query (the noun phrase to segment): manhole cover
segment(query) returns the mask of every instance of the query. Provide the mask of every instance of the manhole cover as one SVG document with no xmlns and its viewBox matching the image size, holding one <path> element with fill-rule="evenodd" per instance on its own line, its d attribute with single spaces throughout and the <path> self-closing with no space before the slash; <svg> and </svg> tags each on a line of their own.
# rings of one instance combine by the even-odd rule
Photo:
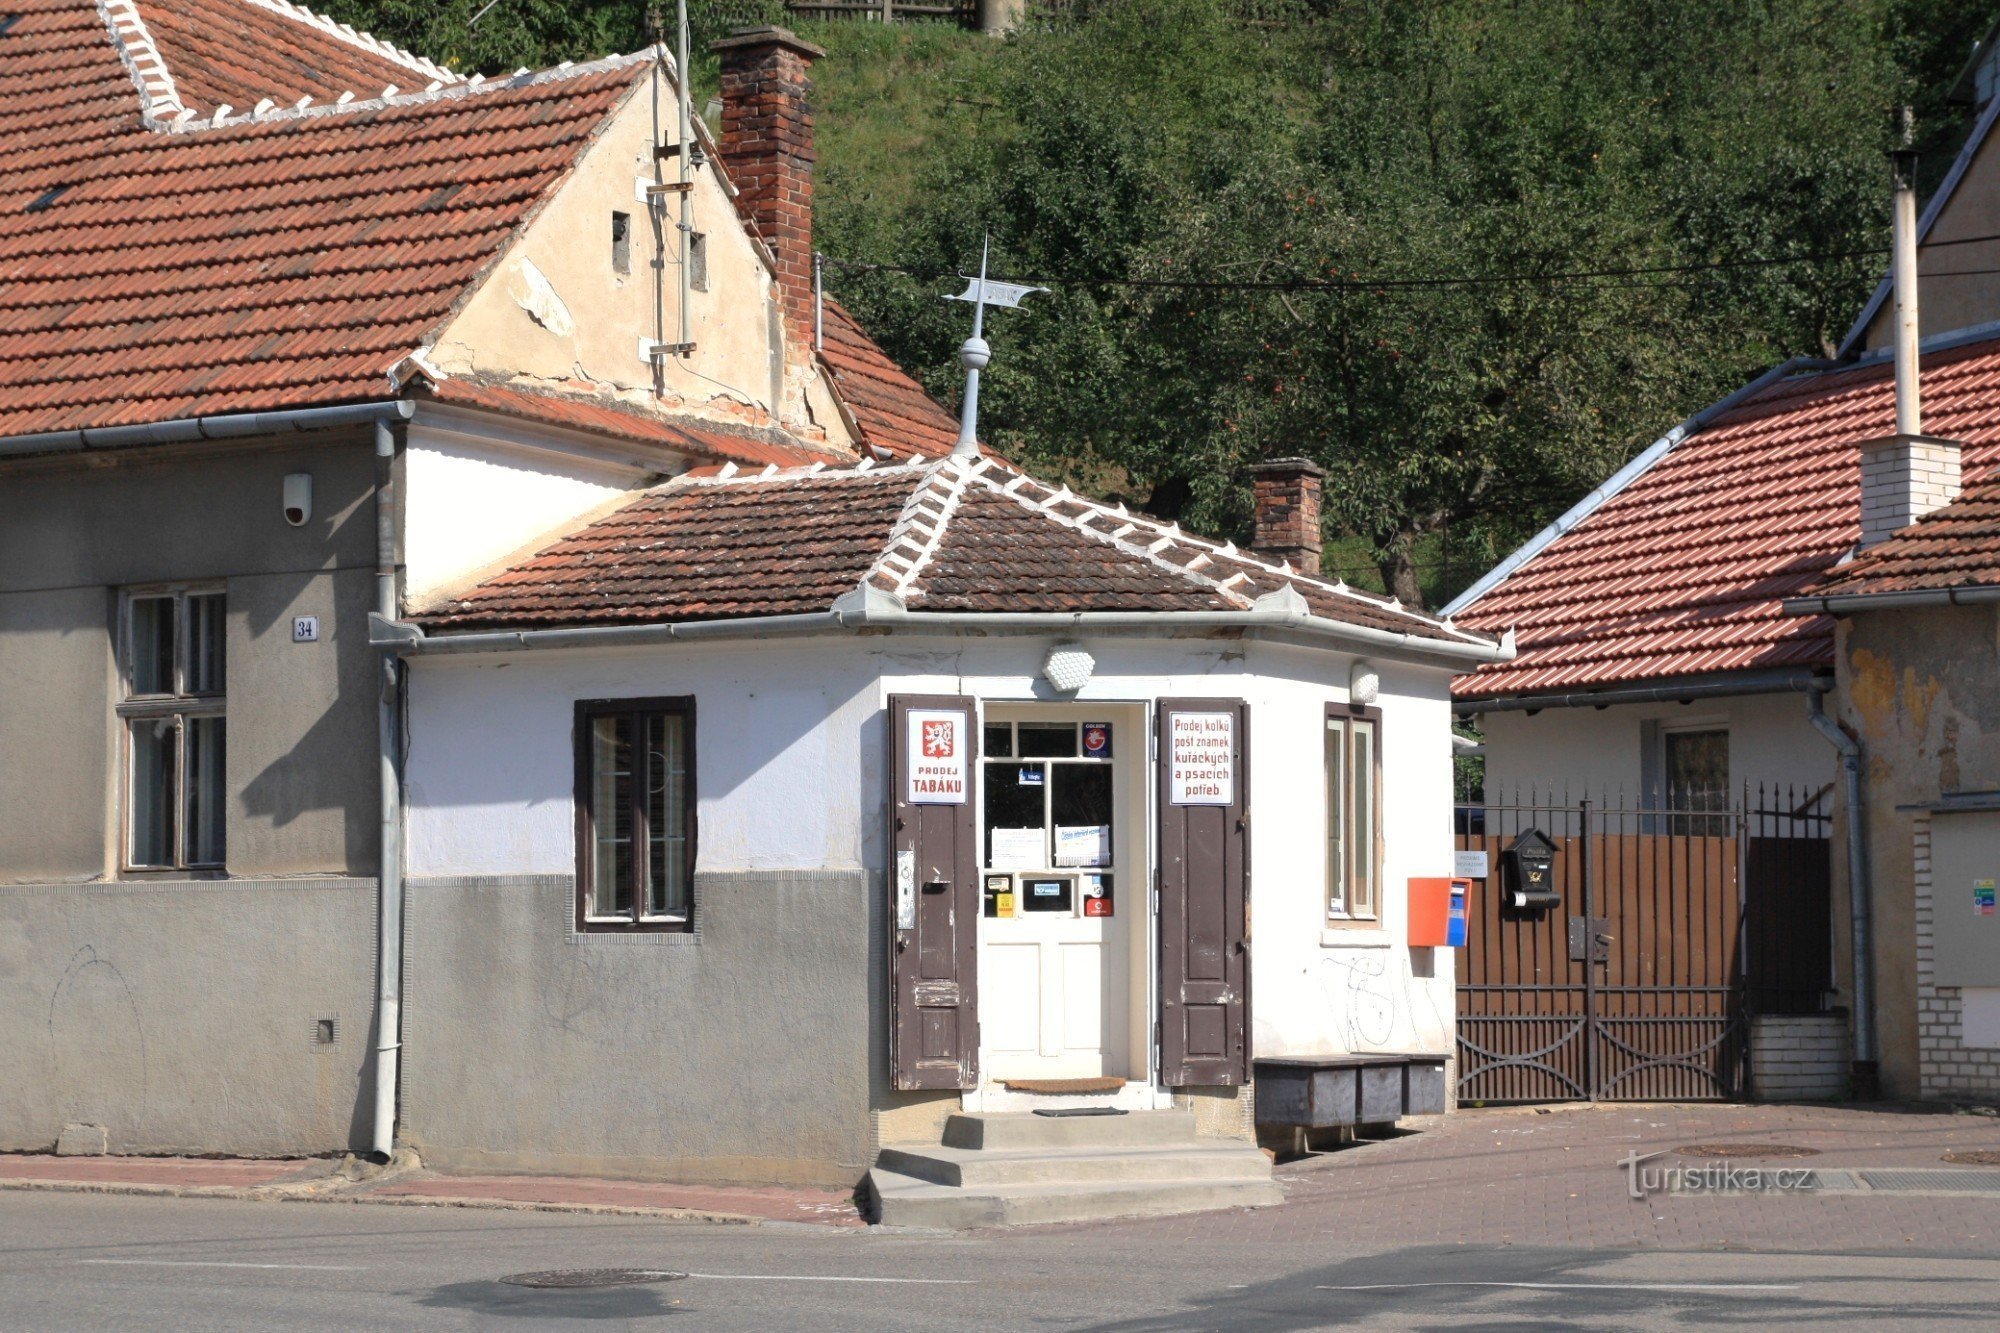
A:
<svg viewBox="0 0 2000 1333">
<path fill-rule="evenodd" d="M 688 1277 L 687 1273 L 659 1270 L 620 1268 L 596 1268 L 543 1271 L 507 1275 L 498 1280 L 505 1284 L 533 1288 L 563 1289 L 608 1287 L 670 1281 Z"/>
<path fill-rule="evenodd" d="M 1944 1162 L 1963 1165 L 1992 1166 L 2000 1166 L 2000 1150 L 1988 1149 L 1946 1151 L 1941 1157 Z"/>
<path fill-rule="evenodd" d="M 1674 1150 L 1677 1155 L 1700 1158 L 1794 1158 L 1818 1155 L 1819 1150 L 1801 1146 L 1779 1144 L 1724 1143 L 1687 1145 Z"/>
</svg>

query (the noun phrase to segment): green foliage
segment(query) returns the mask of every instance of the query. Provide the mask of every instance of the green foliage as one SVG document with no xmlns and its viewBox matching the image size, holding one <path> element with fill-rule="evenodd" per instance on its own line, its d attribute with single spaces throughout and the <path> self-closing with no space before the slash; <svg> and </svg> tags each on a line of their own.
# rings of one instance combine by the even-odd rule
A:
<svg viewBox="0 0 2000 1333">
<path fill-rule="evenodd" d="M 938 24 L 796 24 L 830 53 L 815 71 L 820 147 L 817 241 L 829 255 L 908 271 L 830 269 L 830 283 L 889 349 L 945 401 L 956 401 L 965 307 L 938 299 L 992 233 L 997 275 L 1043 280 L 1055 290 L 992 318 L 982 420 L 986 438 L 1041 470 L 1240 540 L 1248 535 L 1247 462 L 1302 453 L 1327 466 L 1328 565 L 1413 601 L 1446 597 L 1670 425 L 1785 356 L 1830 352 L 1885 262 L 1887 207 L 1885 151 L 1898 103 L 1914 100 L 1928 178 L 1937 179 L 1963 131 L 1965 114 L 1943 96 L 1991 16 L 1988 0 L 1094 0 L 998 42 Z M 330 11 L 411 47 L 490 72 L 639 47 L 652 31 L 644 3 L 504 0 L 472 26 L 482 0 L 340 0 Z M 736 22 L 782 19 L 776 0 L 694 0 L 695 51 Z M 1362 281 L 1335 292 L 1144 285 Z M 1409 286 L 1412 280 L 1495 275 L 1538 280 Z M 703 57 L 694 70 L 704 98 L 714 63 Z"/>
</svg>

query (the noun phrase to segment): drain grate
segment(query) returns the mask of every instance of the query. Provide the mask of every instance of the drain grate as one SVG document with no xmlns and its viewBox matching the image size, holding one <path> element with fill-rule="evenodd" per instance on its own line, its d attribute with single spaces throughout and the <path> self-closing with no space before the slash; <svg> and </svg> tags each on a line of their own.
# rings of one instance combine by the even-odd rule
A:
<svg viewBox="0 0 2000 1333">
<path fill-rule="evenodd" d="M 505 1276 L 499 1279 L 500 1283 L 530 1288 L 557 1289 L 599 1288 L 671 1281 L 686 1278 L 688 1273 L 660 1270 L 621 1268 L 593 1268 L 530 1272 Z"/>
<path fill-rule="evenodd" d="M 1891 1169 L 1887 1170 L 1866 1170 L 1857 1173 L 1871 1189 L 1887 1191 L 1935 1191 L 2000 1192 L 2000 1172 L 1971 1170 L 1910 1169 Z"/>
<path fill-rule="evenodd" d="M 1796 1145 L 1743 1143 L 1688 1144 L 1673 1150 L 1679 1156 L 1699 1158 L 1733 1159 L 1740 1158 L 1797 1158 L 1819 1155 L 1819 1150 Z"/>
</svg>

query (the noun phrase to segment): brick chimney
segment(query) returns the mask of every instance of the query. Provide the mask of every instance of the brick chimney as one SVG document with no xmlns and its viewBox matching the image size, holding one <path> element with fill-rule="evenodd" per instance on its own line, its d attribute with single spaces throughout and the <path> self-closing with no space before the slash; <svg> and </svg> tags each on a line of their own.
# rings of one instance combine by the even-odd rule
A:
<svg viewBox="0 0 2000 1333">
<path fill-rule="evenodd" d="M 1295 570 L 1310 575 L 1319 574 L 1323 541 L 1321 529 L 1320 506 L 1323 469 L 1304 458 L 1282 458 L 1257 464 L 1252 467 L 1255 503 L 1253 550 L 1268 559 L 1288 561 Z"/>
<path fill-rule="evenodd" d="M 720 57 L 723 122 L 719 151 L 738 194 L 738 206 L 772 254 L 786 327 L 788 365 L 808 366 L 812 353 L 813 307 L 813 180 L 815 157 L 809 66 L 826 52 L 780 27 L 739 28 L 710 46 Z"/>
</svg>

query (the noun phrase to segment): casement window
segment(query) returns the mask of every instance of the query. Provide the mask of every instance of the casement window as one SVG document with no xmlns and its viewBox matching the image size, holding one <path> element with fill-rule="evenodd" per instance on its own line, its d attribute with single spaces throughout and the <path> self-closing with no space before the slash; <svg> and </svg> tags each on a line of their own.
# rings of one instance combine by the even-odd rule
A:
<svg viewBox="0 0 2000 1333">
<path fill-rule="evenodd" d="M 696 815 L 694 784 L 694 701 L 686 697 L 581 701 L 577 706 L 577 772 L 578 874 L 576 924 L 581 931 L 692 930 Z"/>
<path fill-rule="evenodd" d="M 1373 921 L 1377 918 L 1380 853 L 1380 710 L 1344 705 L 1328 705 L 1325 723 L 1324 752 L 1326 815 L 1327 916 L 1331 922 Z"/>
<path fill-rule="evenodd" d="M 1729 832 L 1729 789 L 1729 733 L 1724 727 L 1666 729 L 1661 733 L 1662 762 L 1667 810 L 1674 812 L 1672 832 L 1698 836 L 1723 836 Z"/>
<path fill-rule="evenodd" d="M 128 591 L 121 599 L 119 639 L 123 697 L 115 708 L 122 733 L 123 781 L 121 861 L 126 871 L 222 870 L 225 859 L 226 788 L 225 595 L 219 588 L 179 587 Z"/>
</svg>

